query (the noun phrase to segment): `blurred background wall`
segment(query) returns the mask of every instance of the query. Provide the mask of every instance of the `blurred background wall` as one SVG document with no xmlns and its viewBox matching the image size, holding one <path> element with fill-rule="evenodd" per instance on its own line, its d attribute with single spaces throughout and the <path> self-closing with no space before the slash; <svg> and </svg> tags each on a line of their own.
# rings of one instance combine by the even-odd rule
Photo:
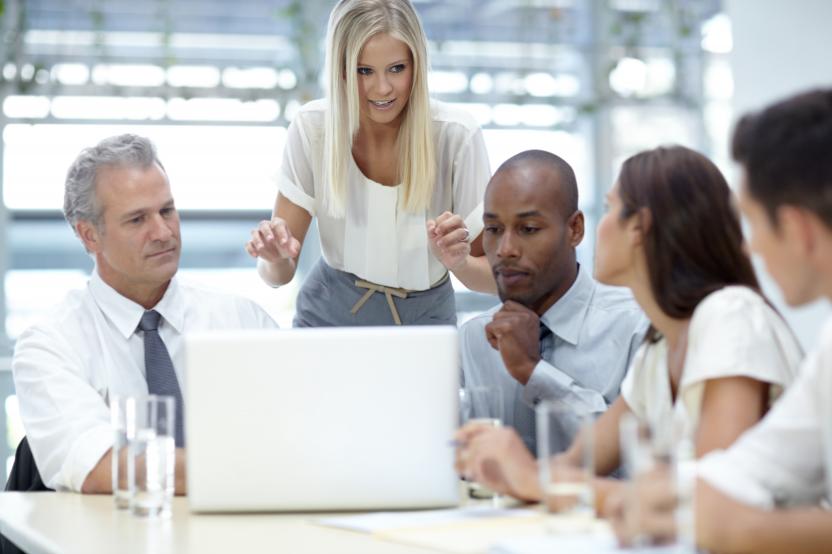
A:
<svg viewBox="0 0 832 554">
<path fill-rule="evenodd" d="M 781 0 L 759 0 L 752 2 L 741 0 L 726 0 L 724 4 L 725 13 L 732 22 L 733 34 L 733 48 L 730 58 L 735 83 L 732 104 L 737 117 L 750 110 L 756 110 L 775 100 L 813 87 L 832 86 L 832 62 L 829 55 L 832 50 L 832 35 L 829 24 L 832 19 L 832 2 L 821 0 L 803 0 L 792 2 Z M 805 346 L 810 349 L 816 342 L 824 321 L 831 311 L 827 301 L 819 301 L 810 306 L 794 309 L 786 307 L 779 292 L 759 260 L 755 260 L 758 271 L 762 276 L 765 290 L 783 312 Z M 732 167 L 732 181 L 737 183 L 738 175 Z"/>
</svg>

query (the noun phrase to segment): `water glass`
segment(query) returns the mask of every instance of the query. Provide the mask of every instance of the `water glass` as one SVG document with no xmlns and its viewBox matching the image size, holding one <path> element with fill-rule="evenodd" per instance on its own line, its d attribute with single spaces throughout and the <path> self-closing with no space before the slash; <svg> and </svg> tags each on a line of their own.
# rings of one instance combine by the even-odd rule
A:
<svg viewBox="0 0 832 554">
<path fill-rule="evenodd" d="M 672 423 L 668 423 L 667 428 L 652 426 L 629 412 L 621 416 L 619 432 L 620 447 L 623 465 L 628 477 L 632 479 L 647 472 L 651 471 L 659 465 L 670 463 L 673 445 Z"/>
<path fill-rule="evenodd" d="M 536 420 L 539 478 L 547 515 L 547 528 L 553 532 L 577 532 L 590 531 L 595 520 L 593 481 L 595 475 L 594 466 L 594 451 L 592 427 L 594 420 L 591 415 L 575 413 L 575 409 L 553 401 L 544 401 L 536 406 Z M 572 465 L 555 458 L 564 448 L 564 437 L 571 437 L 580 443 L 581 460 L 579 465 Z"/>
<path fill-rule="evenodd" d="M 174 479 L 175 459 L 175 399 L 170 396 L 149 395 L 145 397 L 129 398 L 126 404 L 128 451 L 128 474 L 133 476 L 130 507 L 133 513 L 140 516 L 170 516 L 175 483 Z"/>
<path fill-rule="evenodd" d="M 474 386 L 459 389 L 461 424 L 474 423 L 497 427 L 501 426 L 502 422 L 503 404 L 502 390 L 497 387 L 485 386 Z"/>
<path fill-rule="evenodd" d="M 474 386 L 460 389 L 460 409 L 461 423 L 498 427 L 502 426 L 503 401 L 502 392 L 498 387 L 482 386 Z M 490 500 L 494 507 L 500 507 L 501 503 L 500 495 L 480 483 L 470 481 L 466 483 L 469 498 L 475 500 Z"/>
<path fill-rule="evenodd" d="M 640 489 L 645 480 L 659 478 L 656 473 L 657 468 L 661 470 L 661 464 L 669 461 L 669 453 L 662 445 L 659 436 L 649 424 L 630 413 L 625 413 L 621 418 L 619 425 L 619 439 L 622 464 L 628 480 L 625 501 L 625 513 L 624 522 L 631 532 L 631 536 L 635 547 L 645 547 L 651 544 L 652 540 L 649 536 L 643 535 L 637 528 L 640 520 L 642 508 L 639 501 Z"/>
<path fill-rule="evenodd" d="M 110 406 L 111 426 L 113 430 L 112 464 L 111 468 L 112 488 L 115 506 L 119 509 L 126 509 L 130 506 L 131 494 L 131 486 L 132 479 L 127 473 L 127 415 L 126 411 L 127 397 L 114 395 L 110 397 Z"/>
<path fill-rule="evenodd" d="M 634 546 L 643 547 L 653 544 L 658 538 L 639 533 L 638 524 L 646 514 L 641 514 L 640 499 L 647 487 L 653 488 L 657 485 L 666 486 L 676 497 L 675 514 L 677 525 L 677 552 L 694 552 L 693 487 L 695 480 L 693 446 L 686 432 L 672 421 L 660 426 L 652 426 L 631 414 L 624 414 L 620 424 L 620 435 L 622 458 L 629 480 L 625 509 L 625 524 L 631 527 Z"/>
</svg>

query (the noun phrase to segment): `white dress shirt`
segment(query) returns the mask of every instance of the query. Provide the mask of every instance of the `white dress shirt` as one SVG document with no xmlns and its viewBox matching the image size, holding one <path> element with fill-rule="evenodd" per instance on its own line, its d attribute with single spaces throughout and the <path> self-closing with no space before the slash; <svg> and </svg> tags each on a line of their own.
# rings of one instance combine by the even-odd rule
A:
<svg viewBox="0 0 832 554">
<path fill-rule="evenodd" d="M 87 476 L 113 443 L 108 404 L 111 395 L 143 395 L 149 393 L 145 377 L 143 333 L 135 331 L 145 308 L 121 295 L 103 281 L 95 269 L 86 288 L 71 292 L 46 320 L 26 330 L 17 340 L 12 367 L 22 420 L 38 468 L 44 483 L 51 488 L 79 491 Z M 163 297 L 154 308 L 162 315 L 159 333 L 169 352 L 183 392 L 187 390 L 184 380 L 184 333 L 214 329 L 273 328 L 277 325 L 258 305 L 249 300 L 185 285 L 174 277 Z"/>
<path fill-rule="evenodd" d="M 726 494 L 744 503 L 764 508 L 794 505 L 816 504 L 825 498 L 832 499 L 832 404 L 832 318 L 824 326 L 819 347 L 807 356 L 797 380 L 759 424 L 745 433 L 728 450 L 712 452 L 697 464 L 698 475 Z"/>
<path fill-rule="evenodd" d="M 492 348 L 486 338 L 485 327 L 492 319 L 499 306 L 466 322 L 460 329 L 463 382 L 465 387 L 491 386 L 500 388 L 502 399 L 502 410 L 499 414 L 494 406 L 484 410 L 475 409 L 475 417 L 499 417 L 504 425 L 514 427 L 530 450 L 536 452 L 536 434 L 535 405 L 543 400 L 553 400 L 571 408 L 576 415 L 600 415 L 617 398 L 622 380 L 632 357 L 643 340 L 648 321 L 627 289 L 598 284 L 586 270 L 580 266 L 576 282 L 539 318 L 553 333 L 543 341 L 541 359 L 524 386 L 513 378 L 506 368 L 499 351 Z M 570 446 L 577 428 L 577 418 L 573 421 L 560 421 L 552 433 L 553 448 L 560 452 Z"/>
<path fill-rule="evenodd" d="M 465 112 L 437 101 L 431 101 L 437 168 L 432 202 L 425 212 L 413 213 L 404 209 L 402 187 L 382 185 L 364 176 L 351 156 L 349 162 L 345 217 L 331 217 L 323 207 L 328 188 L 325 175 L 324 132 L 327 101 L 318 99 L 303 106 L 290 125 L 278 182 L 279 193 L 317 218 L 323 257 L 330 266 L 384 286 L 414 290 L 427 290 L 444 276 L 447 270 L 431 252 L 427 236 L 426 222 L 446 211 L 462 215 L 472 240 L 482 232 L 482 205 L 485 188 L 490 178 L 490 166 L 481 130 L 475 120 Z"/>
<path fill-rule="evenodd" d="M 632 367 L 622 384 L 621 393 L 630 409 L 642 420 L 650 423 L 657 432 L 666 431 L 665 439 L 670 440 L 675 432 L 683 433 L 685 438 L 693 441 L 698 427 L 705 384 L 708 380 L 731 377 L 746 377 L 769 384 L 769 404 L 773 403 L 796 378 L 803 354 L 801 348 L 786 323 L 762 297 L 747 287 L 729 286 L 710 294 L 695 307 L 688 330 L 688 341 L 684 367 L 675 402 L 672 398 L 667 363 L 667 344 L 664 338 L 653 344 L 646 343 L 639 349 Z"/>
</svg>

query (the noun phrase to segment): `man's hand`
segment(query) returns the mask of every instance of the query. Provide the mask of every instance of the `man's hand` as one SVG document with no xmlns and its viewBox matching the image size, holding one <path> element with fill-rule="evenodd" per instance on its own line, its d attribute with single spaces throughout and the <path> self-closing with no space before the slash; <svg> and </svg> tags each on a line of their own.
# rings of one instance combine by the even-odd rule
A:
<svg viewBox="0 0 832 554">
<path fill-rule="evenodd" d="M 537 463 L 513 428 L 498 428 L 476 423 L 469 423 L 458 431 L 455 438 L 459 444 L 456 454 L 455 467 L 458 473 L 467 479 L 473 480 L 497 492 L 510 495 L 524 500 L 538 501 L 541 497 L 538 481 Z"/>
<path fill-rule="evenodd" d="M 112 494 L 112 449 L 109 449 L 85 478 L 80 491 L 84 494 Z M 176 495 L 187 495 L 186 465 L 186 450 L 182 448 L 175 448 L 174 485 Z M 128 449 L 124 448 L 120 452 L 118 473 L 121 479 L 127 475 L 127 461 Z M 135 459 L 136 468 L 134 471 L 140 474 L 145 473 L 144 456 L 140 456 Z"/>
<path fill-rule="evenodd" d="M 469 240 L 469 232 L 461 216 L 446 211 L 433 220 L 428 220 L 426 224 L 429 242 L 432 252 L 449 271 L 456 271 L 464 267 L 471 250 Z"/>
<path fill-rule="evenodd" d="M 487 340 L 494 349 L 498 350 L 509 373 L 519 382 L 524 385 L 528 382 L 535 367 L 540 360 L 539 319 L 536 313 L 528 308 L 514 301 L 509 300 L 505 302 L 501 309 L 495 313 L 491 323 L 485 326 Z"/>
</svg>

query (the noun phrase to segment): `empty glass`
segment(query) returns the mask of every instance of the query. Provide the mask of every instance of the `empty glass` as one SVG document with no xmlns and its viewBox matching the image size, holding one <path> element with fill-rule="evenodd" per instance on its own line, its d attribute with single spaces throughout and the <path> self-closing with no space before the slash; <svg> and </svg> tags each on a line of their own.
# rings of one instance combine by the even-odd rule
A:
<svg viewBox="0 0 832 554">
<path fill-rule="evenodd" d="M 646 546 L 655 542 L 656 538 L 638 533 L 638 523 L 642 518 L 640 500 L 642 493 L 659 484 L 673 490 L 676 499 L 675 514 L 677 525 L 676 552 L 695 552 L 694 527 L 693 488 L 695 479 L 693 446 L 688 434 L 677 421 L 669 421 L 660 426 L 652 426 L 630 414 L 624 414 L 620 424 L 620 434 L 622 459 L 629 478 L 628 489 L 626 493 L 625 524 L 631 527 L 635 546 Z"/>
<path fill-rule="evenodd" d="M 119 509 L 125 509 L 129 507 L 131 498 L 131 488 L 129 484 L 132 481 L 127 474 L 127 422 L 126 405 L 127 397 L 114 395 L 110 399 L 111 426 L 113 430 L 112 464 L 111 468 L 112 488 L 115 506 Z"/>
<path fill-rule="evenodd" d="M 503 400 L 501 391 L 498 387 L 482 386 L 473 386 L 460 389 L 460 412 L 462 424 L 475 423 L 496 427 L 502 426 Z"/>
</svg>

